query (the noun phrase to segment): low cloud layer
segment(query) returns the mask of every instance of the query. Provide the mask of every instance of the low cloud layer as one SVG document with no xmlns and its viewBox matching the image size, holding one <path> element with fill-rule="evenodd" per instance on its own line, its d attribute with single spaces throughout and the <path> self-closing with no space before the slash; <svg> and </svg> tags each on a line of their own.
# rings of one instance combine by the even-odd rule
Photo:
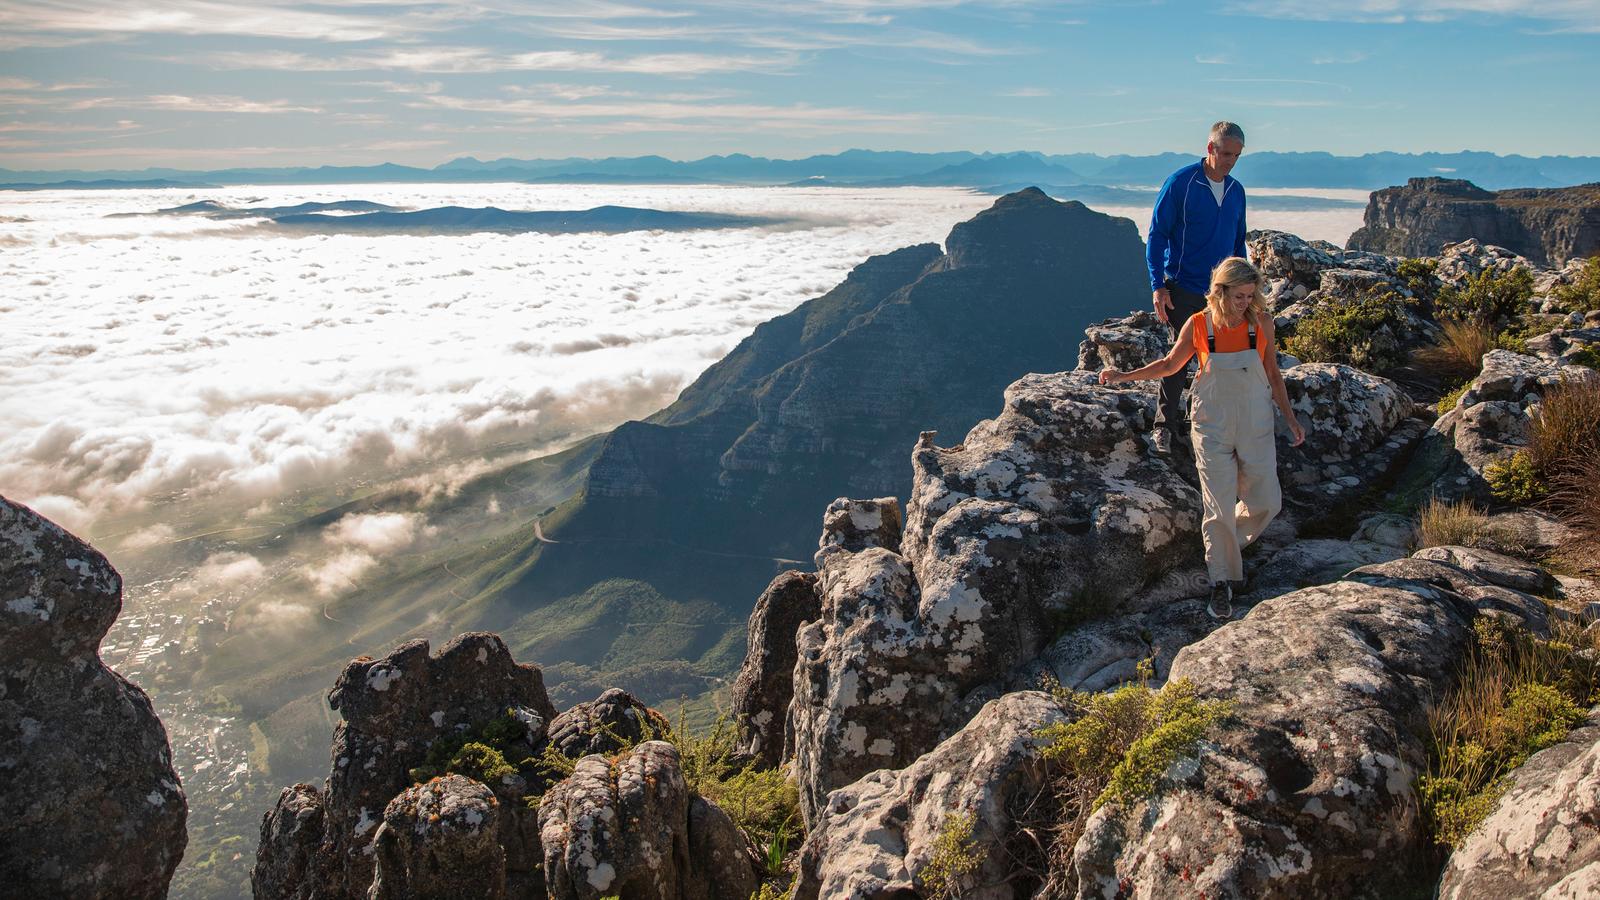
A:
<svg viewBox="0 0 1600 900">
<path fill-rule="evenodd" d="M 5 197 L 7 251 L 0 265 L 0 490 L 80 530 L 109 514 L 176 497 L 225 497 L 249 505 L 358 474 L 388 476 L 466 458 L 494 445 L 556 441 L 651 413 L 759 323 L 827 290 L 868 255 L 946 236 L 951 225 L 990 205 L 992 198 L 946 189 L 881 190 L 483 185 L 367 186 L 180 191 L 46 192 Z M 786 227 L 672 234 L 263 237 L 247 223 L 163 218 L 104 219 L 108 213 L 149 210 L 202 199 L 243 206 L 358 199 L 415 207 L 453 205 L 576 210 L 606 204 L 800 218 Z M 361 556 L 382 552 L 350 539 L 312 582 L 330 592 L 361 575 Z M 168 532 L 144 531 L 123 542 L 129 549 L 173 539 Z"/>
</svg>

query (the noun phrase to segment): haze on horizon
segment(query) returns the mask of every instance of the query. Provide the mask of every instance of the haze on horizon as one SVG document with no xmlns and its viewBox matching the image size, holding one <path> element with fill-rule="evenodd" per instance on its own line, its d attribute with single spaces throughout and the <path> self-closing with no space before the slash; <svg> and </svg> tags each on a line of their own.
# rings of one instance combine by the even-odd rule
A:
<svg viewBox="0 0 1600 900">
<path fill-rule="evenodd" d="M 736 152 L 790 158 L 851 148 L 1126 153 L 1201 149 L 1206 124 L 1224 116 L 1245 124 L 1254 150 L 1320 150 L 1343 154 L 1476 150 L 1534 155 L 1591 153 L 1600 143 L 1600 113 L 1589 87 L 1600 78 L 1600 4 L 1588 0 L 1227 0 L 1215 4 L 926 0 L 823 0 L 805 5 L 740 0 L 494 0 L 475 2 L 265 0 L 245 10 L 201 0 L 175 0 L 157 7 L 129 0 L 0 0 L 0 168 L 81 169 L 401 163 L 430 166 L 452 158 L 662 155 L 682 159 Z"/>
</svg>

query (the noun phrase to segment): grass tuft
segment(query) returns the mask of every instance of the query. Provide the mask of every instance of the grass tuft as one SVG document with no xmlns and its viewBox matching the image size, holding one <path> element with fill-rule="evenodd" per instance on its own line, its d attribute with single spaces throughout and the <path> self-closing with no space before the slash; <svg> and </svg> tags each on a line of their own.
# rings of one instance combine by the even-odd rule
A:
<svg viewBox="0 0 1600 900">
<path fill-rule="evenodd" d="M 1475 622 L 1476 640 L 1466 659 L 1457 687 L 1429 712 L 1430 765 L 1416 783 L 1425 825 L 1436 843 L 1457 848 L 1487 817 L 1508 785 L 1508 775 L 1534 753 L 1556 743 L 1585 718 L 1584 711 L 1599 698 L 1600 667 L 1581 651 L 1595 648 L 1595 640 L 1575 624 L 1557 623 L 1554 640 L 1541 640 L 1502 620 L 1484 617 Z"/>
<path fill-rule="evenodd" d="M 1494 330 L 1483 323 L 1445 319 L 1440 321 L 1440 338 L 1434 346 L 1419 349 L 1413 355 L 1413 360 L 1421 367 L 1436 374 L 1447 383 L 1470 380 L 1480 371 L 1483 356 L 1496 346 Z"/>
</svg>

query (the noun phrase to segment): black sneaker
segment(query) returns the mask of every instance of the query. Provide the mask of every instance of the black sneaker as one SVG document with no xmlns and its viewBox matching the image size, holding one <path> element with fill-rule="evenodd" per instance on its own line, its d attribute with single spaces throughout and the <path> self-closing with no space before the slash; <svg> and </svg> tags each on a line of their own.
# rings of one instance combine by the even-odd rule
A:
<svg viewBox="0 0 1600 900">
<path fill-rule="evenodd" d="M 1213 584 L 1207 606 L 1207 612 L 1214 618 L 1225 621 L 1231 619 L 1233 611 L 1232 604 L 1232 588 L 1228 582 L 1224 581 Z"/>
<path fill-rule="evenodd" d="M 1165 427 L 1156 427 L 1151 434 L 1151 450 L 1158 455 L 1165 456 L 1170 455 L 1172 451 L 1173 437 L 1171 430 Z"/>
</svg>

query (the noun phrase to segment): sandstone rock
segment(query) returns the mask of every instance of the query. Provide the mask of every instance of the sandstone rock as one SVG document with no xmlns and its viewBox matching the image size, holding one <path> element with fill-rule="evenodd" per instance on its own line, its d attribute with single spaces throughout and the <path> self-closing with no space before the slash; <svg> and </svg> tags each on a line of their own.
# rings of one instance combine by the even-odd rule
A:
<svg viewBox="0 0 1600 900">
<path fill-rule="evenodd" d="M 1483 505 L 1494 501 L 1484 471 L 1491 465 L 1506 461 L 1527 442 L 1530 423 L 1529 409 L 1546 391 L 1567 379 L 1593 377 L 1593 371 L 1579 366 L 1561 366 L 1555 363 L 1498 349 L 1485 354 L 1479 375 L 1470 383 L 1454 410 L 1439 418 L 1425 439 L 1423 457 L 1437 460 L 1438 473 L 1434 479 L 1432 494 L 1448 500 L 1470 499 Z"/>
<path fill-rule="evenodd" d="M 1600 896 L 1600 794 L 1600 716 L 1591 716 L 1588 724 L 1571 732 L 1561 743 L 1537 753 L 1511 775 L 1511 784 L 1490 815 L 1449 858 L 1439 889 L 1440 900 L 1523 897 L 1575 898 Z"/>
<path fill-rule="evenodd" d="M 730 712 L 742 730 L 741 754 L 760 760 L 764 767 L 777 767 L 784 757 L 787 714 L 793 691 L 793 672 L 797 657 L 796 636 L 802 625 L 821 616 L 815 574 L 790 571 L 778 576 L 757 601 L 748 623 L 746 656 L 732 689 Z"/>
<path fill-rule="evenodd" d="M 840 497 L 831 503 L 824 514 L 823 532 L 819 542 L 819 553 L 835 547 L 850 552 L 859 552 L 870 547 L 881 547 L 895 552 L 899 549 L 903 525 L 898 499 L 889 497 L 867 500 L 855 500 Z"/>
<path fill-rule="evenodd" d="M 407 789 L 390 801 L 374 837 L 376 871 L 367 900 L 502 900 L 506 895 L 506 857 L 496 838 L 500 804 L 486 785 L 454 773 Z"/>
<path fill-rule="evenodd" d="M 1165 603 L 1144 612 L 1091 623 L 1069 631 L 1042 651 L 1035 667 L 1023 670 L 1026 680 L 1012 687 L 1039 683 L 1039 676 L 1047 674 L 1064 688 L 1082 691 L 1104 691 L 1139 680 L 1138 663 L 1148 660 L 1152 665 L 1151 685 L 1158 687 L 1167 681 L 1175 654 L 1216 629 L 1221 624 L 1206 613 L 1203 600 L 1187 599 Z M 1187 593 L 1192 596 L 1204 592 L 1210 584 L 1202 569 Z"/>
<path fill-rule="evenodd" d="M 1391 381 L 1342 364 L 1302 364 L 1284 371 L 1285 389 L 1307 437 L 1301 447 L 1290 447 L 1287 423 L 1277 416 L 1279 472 L 1286 499 L 1316 510 L 1365 488 L 1375 478 L 1389 469 L 1406 449 L 1426 431 L 1421 423 L 1402 427 L 1413 410 L 1412 400 Z"/>
<path fill-rule="evenodd" d="M 1474 579 L 1444 565 L 1407 560 L 1364 568 L 1368 579 L 1313 587 L 1271 599 L 1178 654 L 1170 675 L 1191 680 L 1204 696 L 1234 701 L 1234 713 L 1192 759 L 1170 767 L 1153 795 L 1133 804 L 1104 807 L 1091 817 L 1074 853 L 1079 896 L 1384 897 L 1419 888 L 1411 863 L 1426 841 L 1417 823 L 1411 782 L 1425 764 L 1423 710 L 1432 696 L 1454 682 L 1456 661 L 1472 640 L 1472 605 L 1440 584 Z"/>
<path fill-rule="evenodd" d="M 1417 540 L 1416 523 L 1409 517 L 1392 513 L 1379 513 L 1362 518 L 1356 531 L 1351 538 L 1352 542 L 1367 541 L 1408 551 L 1413 547 Z"/>
<path fill-rule="evenodd" d="M 1312 289 L 1319 284 L 1321 271 L 1338 267 L 1341 261 L 1332 254 L 1294 235 L 1281 231 L 1251 231 L 1247 238 L 1247 250 L 1249 258 L 1267 278 L 1285 278 Z"/>
<path fill-rule="evenodd" d="M 344 669 L 329 695 L 330 705 L 344 716 L 333 737 L 333 766 L 322 798 L 323 834 L 315 866 L 301 861 L 303 843 L 271 820 L 295 817 L 306 802 L 301 793 L 285 792 L 265 823 L 252 882 L 332 898 L 365 896 L 373 880 L 371 841 L 389 802 L 411 786 L 410 770 L 423 764 L 434 741 L 480 727 L 512 711 L 523 727 L 524 752 L 531 754 L 543 746 L 548 725 L 555 717 L 537 667 L 517 664 L 497 634 L 467 633 L 452 639 L 433 657 L 425 640 L 404 643 L 382 659 L 357 658 Z M 319 880 L 314 886 L 296 888 L 291 873 L 306 870 Z M 516 865 L 517 854 L 507 854 L 513 878 L 526 871 Z M 502 829 L 518 830 L 514 815 L 501 817 Z M 258 898 L 298 896 L 294 893 L 258 894 Z"/>
<path fill-rule="evenodd" d="M 1159 322 L 1151 311 L 1139 311 L 1122 318 L 1111 318 L 1085 328 L 1085 339 L 1080 345 L 1076 370 L 1096 372 L 1108 367 L 1126 371 L 1139 368 L 1165 355 L 1170 349 L 1171 341 L 1168 327 Z"/>
<path fill-rule="evenodd" d="M 99 655 L 100 643 L 121 610 L 122 579 L 102 554 L 28 508 L 0 497 L 0 770 L 4 786 L 0 820 L 0 892 L 19 897 L 163 898 L 186 846 L 186 798 L 172 764 L 167 734 L 144 691 L 105 666 Z"/>
<path fill-rule="evenodd" d="M 1002 416 L 974 428 L 961 448 L 943 450 L 926 443 L 914 453 L 915 485 L 901 555 L 881 548 L 818 555 L 822 618 L 802 628 L 790 716 L 803 809 L 812 822 L 829 790 L 851 782 L 875 768 L 905 766 L 966 722 L 982 702 L 965 694 L 1030 663 L 1071 617 L 1128 600 L 1161 572 L 1152 557 L 1172 566 L 1197 554 L 1198 494 L 1166 461 L 1146 455 L 1138 439 L 1153 415 L 1153 394 L 1099 387 L 1088 373 L 1025 377 L 1008 389 Z"/>
<path fill-rule="evenodd" d="M 792 895 L 797 900 L 872 900 L 925 890 L 923 873 L 945 824 L 956 816 L 972 816 L 971 848 L 982 855 L 982 863 L 960 883 L 954 896 L 984 900 L 1030 896 L 1029 882 L 1015 879 L 1018 869 L 1006 843 L 1018 840 L 1016 814 L 1045 788 L 1046 771 L 1040 761 L 1039 728 L 1069 720 L 1047 693 L 1029 691 L 1013 693 L 985 705 L 969 724 L 910 765 L 900 770 L 881 769 L 833 792 L 808 835 L 801 856 L 800 872 Z"/>
<path fill-rule="evenodd" d="M 1265 558 L 1253 567 L 1247 565 L 1247 570 L 1252 570 L 1249 590 L 1238 597 L 1241 602 L 1251 603 L 1288 593 L 1306 587 L 1336 582 L 1352 571 L 1363 566 L 1387 562 L 1407 556 L 1409 548 L 1363 540 L 1307 539 L 1297 541 Z"/>
<path fill-rule="evenodd" d="M 1600 344 L 1600 328 L 1592 327 L 1556 329 L 1527 341 L 1527 346 L 1531 354 L 1541 359 L 1563 365 L 1578 365 L 1576 359 L 1579 353 Z"/>
<path fill-rule="evenodd" d="M 757 887 L 753 848 L 721 810 L 690 791 L 682 773 L 677 749 L 663 741 L 646 741 L 613 765 L 602 755 L 581 758 L 573 774 L 546 793 L 539 811 L 546 883 L 551 900 L 594 900 L 611 894 L 639 900 L 747 900 Z"/>
<path fill-rule="evenodd" d="M 1414 554 L 1415 558 L 1450 563 L 1491 584 L 1535 594 L 1549 592 L 1555 585 L 1555 581 L 1548 571 L 1534 564 L 1488 550 L 1458 546 L 1436 546 L 1422 549 Z"/>
<path fill-rule="evenodd" d="M 550 727 L 549 743 L 564 756 L 574 759 L 589 755 L 614 752 L 627 745 L 663 737 L 670 733 L 670 723 L 661 715 L 624 690 L 613 688 L 604 692 L 596 700 L 575 705 L 555 718 Z"/>
<path fill-rule="evenodd" d="M 1348 247 L 1402 256 L 1433 256 L 1447 244 L 1472 238 L 1511 249 L 1543 263 L 1561 263 L 1575 256 L 1588 256 L 1600 251 L 1600 184 L 1548 189 L 1527 188 L 1489 192 L 1459 178 L 1411 178 L 1404 187 L 1389 187 L 1372 193 L 1365 214 L 1365 225 L 1350 236 Z"/>
<path fill-rule="evenodd" d="M 328 877 L 316 870 L 323 862 L 318 853 L 324 832 L 324 810 L 322 792 L 312 785 L 301 783 L 284 789 L 274 807 L 263 816 L 258 847 L 272 847 L 272 865 L 257 865 L 252 872 L 252 895 L 258 898 L 282 898 L 286 900 L 310 900 L 319 895 L 317 889 Z"/>
</svg>

